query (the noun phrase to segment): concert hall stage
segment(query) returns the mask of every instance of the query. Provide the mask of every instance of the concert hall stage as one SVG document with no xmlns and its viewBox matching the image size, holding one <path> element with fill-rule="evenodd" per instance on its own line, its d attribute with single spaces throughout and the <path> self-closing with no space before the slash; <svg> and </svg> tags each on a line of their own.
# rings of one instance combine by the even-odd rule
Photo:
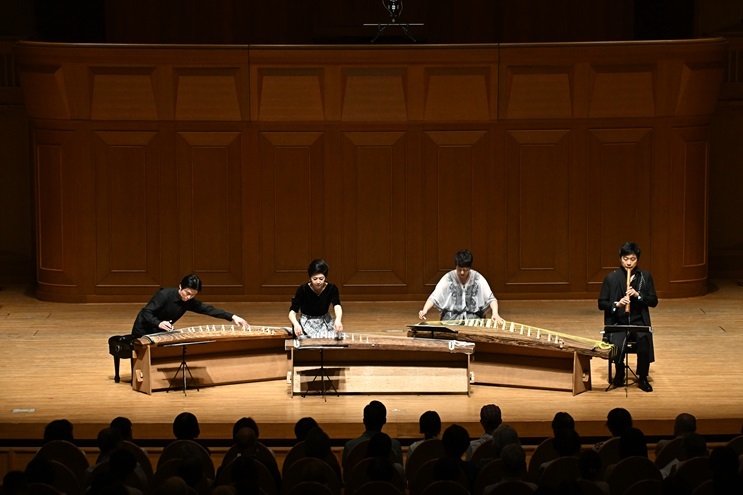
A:
<svg viewBox="0 0 743 495">
<path fill-rule="evenodd" d="M 131 390 L 129 361 L 122 361 L 121 383 L 115 383 L 112 357 L 108 354 L 107 339 L 113 335 L 129 333 L 137 311 L 146 303 L 96 304 L 49 303 L 33 298 L 26 287 L 6 286 L 0 290 L 0 441 L 4 445 L 33 445 L 42 435 L 43 426 L 52 419 L 67 418 L 75 424 L 75 437 L 92 445 L 98 431 L 117 415 L 128 416 L 135 424 L 135 439 L 153 443 L 171 438 L 171 422 L 178 413 L 189 411 L 199 417 L 203 438 L 218 442 L 229 440 L 233 421 L 243 416 L 252 416 L 260 426 L 260 439 L 270 445 L 287 445 L 293 437 L 293 424 L 303 416 L 313 416 L 337 444 L 360 433 L 363 407 L 372 399 L 382 400 L 388 408 L 387 433 L 406 442 L 418 436 L 417 418 L 426 410 L 437 410 L 445 424 L 462 423 L 473 437 L 480 436 L 479 409 L 483 404 L 494 403 L 502 408 L 504 422 L 514 426 L 523 438 L 536 440 L 549 434 L 550 422 L 556 411 L 567 411 L 576 419 L 578 432 L 587 439 L 606 435 L 604 420 L 611 407 L 627 407 L 638 425 L 648 436 L 670 435 L 674 416 L 685 411 L 698 417 L 700 433 L 714 440 L 739 434 L 743 421 L 743 372 L 743 285 L 732 280 L 719 280 L 707 296 L 682 299 L 663 299 L 651 313 L 654 322 L 656 361 L 651 368 L 652 393 L 644 393 L 634 386 L 606 391 L 607 361 L 593 358 L 593 390 L 574 396 L 564 391 L 473 385 L 470 394 L 414 395 L 359 395 L 291 397 L 287 380 L 210 387 L 187 391 L 155 392 L 151 396 Z M 603 319 L 594 299 L 548 301 L 500 300 L 501 315 L 509 320 L 579 336 L 599 339 Z M 415 323 L 422 302 L 343 302 L 345 331 L 358 334 L 406 335 L 406 324 Z M 207 301 L 241 315 L 254 325 L 286 326 L 288 303 L 223 303 Z M 188 314 L 178 327 L 220 322 L 211 318 Z"/>
</svg>

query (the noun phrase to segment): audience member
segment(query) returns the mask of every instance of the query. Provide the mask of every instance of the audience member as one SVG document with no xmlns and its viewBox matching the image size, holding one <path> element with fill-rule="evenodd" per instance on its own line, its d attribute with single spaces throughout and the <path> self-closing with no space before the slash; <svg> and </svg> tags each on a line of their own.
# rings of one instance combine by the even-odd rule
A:
<svg viewBox="0 0 743 495">
<path fill-rule="evenodd" d="M 612 437 L 620 437 L 622 433 L 633 426 L 632 417 L 628 410 L 621 408 L 615 408 L 610 410 L 607 416 L 607 420 L 605 425 L 610 432 Z M 594 450 L 598 451 L 604 442 L 602 441 L 593 446 Z"/>
<path fill-rule="evenodd" d="M 501 425 L 493 434 L 492 444 L 494 452 L 495 458 L 501 457 L 502 450 L 507 446 L 513 444 L 520 444 L 520 440 L 517 431 L 509 425 Z"/>
<path fill-rule="evenodd" d="M 580 473 L 580 479 L 597 485 L 605 495 L 610 495 L 610 489 L 608 483 L 601 479 L 602 467 L 602 462 L 601 458 L 597 452 L 593 450 L 587 450 L 581 452 L 578 458 L 578 465 Z"/>
<path fill-rule="evenodd" d="M 29 482 L 25 471 L 15 470 L 14 471 L 10 471 L 3 476 L 2 489 L 2 495 L 24 495 L 27 493 L 27 489 Z"/>
<path fill-rule="evenodd" d="M 581 440 L 579 434 L 573 429 L 560 428 L 555 431 L 553 446 L 558 455 L 558 458 L 565 457 L 576 457 L 580 455 L 581 451 Z M 540 474 L 544 472 L 549 465 L 553 463 L 555 459 L 542 463 L 539 467 Z"/>
<path fill-rule="evenodd" d="M 558 430 L 566 429 L 571 430 L 575 430 L 575 422 L 573 417 L 569 413 L 565 412 L 557 412 L 554 416 L 551 424 L 551 428 L 554 436 Z"/>
<path fill-rule="evenodd" d="M 206 444 L 198 440 L 200 433 L 200 428 L 198 420 L 196 416 L 189 412 L 184 412 L 177 415 L 173 422 L 172 428 L 173 434 L 177 440 L 189 440 L 200 444 L 210 455 L 211 452 Z"/>
<path fill-rule="evenodd" d="M 304 441 L 309 431 L 314 428 L 319 426 L 315 419 L 311 417 L 304 417 L 295 422 L 294 432 L 297 442 L 301 442 Z"/>
<path fill-rule="evenodd" d="M 235 422 L 233 426 L 232 434 L 233 440 L 237 445 L 238 441 L 238 432 L 243 428 L 249 428 L 253 430 L 256 439 L 260 439 L 260 433 L 259 428 L 255 420 L 251 417 L 242 417 Z"/>
<path fill-rule="evenodd" d="M 58 420 L 54 420 L 48 423 L 45 427 L 43 437 L 43 443 L 45 444 L 55 440 L 62 440 L 74 443 L 73 424 L 69 421 L 65 419 L 60 419 Z"/>
<path fill-rule="evenodd" d="M 358 437 L 350 440 L 344 445 L 342 456 L 342 465 L 345 466 L 348 455 L 354 446 L 362 442 L 370 439 L 376 433 L 380 432 L 386 423 L 386 407 L 380 401 L 374 400 L 364 407 L 363 416 L 363 423 L 365 427 L 364 433 Z M 402 462 L 402 450 L 399 442 L 395 439 L 391 439 L 392 449 L 398 461 Z"/>
<path fill-rule="evenodd" d="M 329 436 L 318 426 L 316 426 L 307 432 L 304 442 L 304 450 L 306 456 L 326 461 L 333 455 Z M 340 465 L 336 462 L 327 464 L 334 470 L 339 480 L 342 479 L 342 474 L 340 470 Z"/>
<path fill-rule="evenodd" d="M 480 411 L 480 423 L 483 429 L 483 433 L 478 439 L 471 441 L 466 451 L 466 459 L 467 461 L 471 460 L 474 451 L 482 444 L 492 441 L 494 431 L 501 425 L 502 421 L 501 411 L 499 407 L 493 404 L 483 405 Z"/>
<path fill-rule="evenodd" d="M 442 442 L 447 457 L 458 461 L 458 466 L 465 474 L 468 480 L 470 492 L 474 489 L 474 485 L 477 472 L 477 468 L 470 460 L 461 460 L 470 445 L 470 436 L 466 429 L 462 426 L 457 424 L 453 424 L 446 429 L 442 436 Z"/>
<path fill-rule="evenodd" d="M 688 433 L 683 436 L 681 455 L 671 461 L 665 466 L 660 469 L 661 474 L 664 479 L 672 475 L 681 464 L 686 461 L 695 457 L 708 456 L 708 451 L 705 440 L 700 434 L 694 433 Z"/>
<path fill-rule="evenodd" d="M 740 464 L 739 457 L 736 451 L 730 447 L 726 446 L 720 446 L 713 449 L 709 457 L 711 470 L 713 475 L 713 486 L 715 495 L 724 495 L 743 494 L 743 478 L 740 469 Z"/>
<path fill-rule="evenodd" d="M 393 462 L 391 459 L 393 452 L 391 438 L 386 434 L 382 432 L 378 432 L 371 437 L 367 447 L 367 458 L 379 458 L 388 460 L 393 468 L 404 478 L 404 470 L 401 462 Z"/>
<path fill-rule="evenodd" d="M 108 427 L 118 430 L 120 434 L 123 441 L 133 442 L 133 426 L 131 420 L 125 417 L 120 416 L 113 419 Z"/>
<path fill-rule="evenodd" d="M 509 443 L 503 447 L 500 453 L 500 458 L 502 459 L 503 473 L 502 479 L 498 482 L 487 486 L 482 493 L 489 494 L 496 489 L 500 485 L 504 483 L 516 481 L 522 482 L 535 491 L 539 488 L 535 483 L 526 481 L 527 468 L 525 451 L 519 443 Z"/>
<path fill-rule="evenodd" d="M 439 437 L 441 430 L 441 420 L 439 414 L 435 411 L 426 411 L 419 417 L 419 432 L 423 435 L 423 439 L 416 441 L 409 446 L 407 455 L 409 459 L 413 451 L 422 443 L 427 440 L 436 439 Z"/>
<path fill-rule="evenodd" d="M 673 432 L 674 438 L 679 438 L 688 433 L 696 433 L 696 417 L 688 413 L 680 413 L 675 419 Z M 669 439 L 662 439 L 657 442 L 655 450 L 656 453 L 660 452 L 671 440 Z"/>
</svg>

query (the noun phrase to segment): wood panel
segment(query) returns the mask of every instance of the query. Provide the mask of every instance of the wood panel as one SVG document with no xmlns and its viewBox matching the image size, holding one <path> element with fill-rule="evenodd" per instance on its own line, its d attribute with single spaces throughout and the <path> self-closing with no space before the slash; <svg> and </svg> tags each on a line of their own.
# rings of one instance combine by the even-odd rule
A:
<svg viewBox="0 0 743 495">
<path fill-rule="evenodd" d="M 506 272 L 504 280 L 506 286 L 517 285 L 547 286 L 554 285 L 567 286 L 571 280 L 571 248 L 571 217 L 570 213 L 571 195 L 571 132 L 565 129 L 549 130 L 515 130 L 508 132 L 506 147 L 506 172 L 505 193 L 507 197 L 505 214 L 506 220 Z"/>
<path fill-rule="evenodd" d="M 453 255 L 461 249 L 468 248 L 474 253 L 485 254 L 484 235 L 487 231 L 486 184 L 483 179 L 487 177 L 488 163 L 489 134 L 484 131 L 475 130 L 471 131 L 431 131 L 425 133 L 424 152 L 425 223 L 424 267 L 423 280 L 428 285 L 435 285 L 441 276 L 453 268 Z"/>
<path fill-rule="evenodd" d="M 670 251 L 671 260 L 669 264 L 671 268 L 670 283 L 700 281 L 707 278 L 707 254 L 708 178 L 709 137 L 707 128 L 690 127 L 674 129 L 674 153 L 671 165 L 673 186 L 671 188 L 670 207 L 671 215 L 670 219 L 671 245 L 676 247 Z"/>
<path fill-rule="evenodd" d="M 158 254 L 162 248 L 160 241 L 161 201 L 159 192 L 162 187 L 159 163 L 159 144 L 157 132 L 135 132 L 99 131 L 94 133 L 93 139 L 96 186 L 95 216 L 96 220 L 96 286 L 100 288 L 122 286 L 145 286 L 157 288 L 161 282 L 160 261 Z"/>
<path fill-rule="evenodd" d="M 587 190 L 587 261 L 588 284 L 598 288 L 606 274 L 618 266 L 619 247 L 625 242 L 632 241 L 639 244 L 644 253 L 652 253 L 656 246 L 650 244 L 651 237 L 650 232 L 652 213 L 649 209 L 649 199 L 651 195 L 653 134 L 651 129 L 643 128 L 629 129 L 589 129 L 589 156 Z M 643 256 L 643 267 L 652 271 L 651 254 Z"/>
<path fill-rule="evenodd" d="M 240 132 L 179 132 L 177 141 L 178 185 L 178 199 L 181 273 L 199 273 L 211 286 L 228 287 L 231 291 L 242 292 L 243 279 L 242 224 L 241 206 L 243 199 L 243 192 L 241 188 L 242 158 L 241 136 Z"/>
<path fill-rule="evenodd" d="M 342 191 L 344 236 L 343 263 L 343 287 L 398 287 L 407 285 L 407 223 L 406 192 L 408 177 L 406 166 L 406 135 L 401 132 L 376 133 L 372 132 L 344 133 L 343 160 L 344 187 Z"/>
<path fill-rule="evenodd" d="M 306 268 L 311 259 L 324 257 L 325 245 L 325 209 L 326 185 L 323 168 L 324 142 L 323 134 L 318 132 L 266 132 L 260 134 L 260 208 L 260 229 L 261 287 L 295 287 L 307 279 Z"/>
<path fill-rule="evenodd" d="M 51 290 L 64 291 L 77 285 L 78 259 L 76 255 L 77 239 L 77 228 L 79 212 L 75 211 L 76 206 L 75 189 L 76 180 L 74 134 L 69 131 L 38 130 L 33 133 L 34 160 L 36 172 L 36 212 L 37 256 L 39 289 L 42 293 L 47 287 Z"/>
</svg>

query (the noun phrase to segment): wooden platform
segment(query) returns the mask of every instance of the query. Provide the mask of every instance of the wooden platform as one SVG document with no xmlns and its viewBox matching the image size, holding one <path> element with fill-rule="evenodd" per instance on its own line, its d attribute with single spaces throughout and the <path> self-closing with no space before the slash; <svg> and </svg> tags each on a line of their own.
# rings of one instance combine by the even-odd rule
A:
<svg viewBox="0 0 743 495">
<path fill-rule="evenodd" d="M 40 302 L 26 293 L 26 287 L 1 287 L 0 296 L 0 442 L 7 445 L 29 444 L 41 437 L 44 425 L 52 419 L 67 418 L 75 424 L 75 438 L 91 440 L 114 416 L 125 415 L 134 421 L 136 439 L 154 441 L 170 438 L 172 419 L 183 410 L 193 412 L 200 419 L 203 439 L 228 440 L 233 422 L 243 416 L 253 416 L 260 426 L 260 438 L 270 444 L 293 438 L 293 425 L 299 417 L 313 416 L 337 443 L 360 433 L 363 407 L 372 399 L 381 399 L 388 408 L 387 434 L 406 440 L 418 437 L 418 418 L 424 410 L 438 410 L 445 424 L 461 423 L 475 436 L 480 435 L 479 410 L 484 403 L 499 404 L 505 421 L 515 427 L 523 437 L 547 436 L 551 419 L 556 411 L 567 411 L 576 418 L 581 436 L 605 436 L 605 415 L 613 407 L 627 407 L 647 435 L 668 435 L 674 417 L 681 411 L 697 415 L 700 433 L 712 436 L 739 434 L 743 420 L 743 360 L 739 359 L 743 343 L 743 286 L 735 281 L 719 281 L 707 296 L 684 299 L 663 299 L 652 314 L 655 331 L 656 362 L 650 367 L 654 393 L 646 394 L 635 386 L 604 392 L 608 369 L 604 360 L 593 359 L 593 390 L 576 396 L 560 391 L 473 385 L 471 395 L 343 395 L 339 397 L 291 396 L 287 380 L 203 388 L 197 392 L 158 392 L 150 396 L 132 391 L 128 363 L 122 362 L 122 383 L 113 383 L 113 361 L 107 350 L 107 340 L 111 335 L 128 333 L 138 310 L 146 301 L 134 304 L 75 304 Z M 505 318 L 584 337 L 597 337 L 603 322 L 594 299 L 550 301 L 500 301 L 501 313 Z M 344 303 L 345 331 L 404 336 L 407 323 L 414 323 L 422 302 Z M 212 303 L 234 311 L 254 324 L 285 325 L 288 303 Z M 182 327 L 205 322 L 198 314 L 180 320 Z"/>
</svg>

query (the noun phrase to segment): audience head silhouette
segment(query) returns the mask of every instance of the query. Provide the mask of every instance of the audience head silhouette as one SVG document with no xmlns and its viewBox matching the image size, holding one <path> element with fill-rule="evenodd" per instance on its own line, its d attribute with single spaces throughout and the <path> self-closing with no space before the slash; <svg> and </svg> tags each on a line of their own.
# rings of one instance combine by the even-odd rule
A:
<svg viewBox="0 0 743 495">
<path fill-rule="evenodd" d="M 632 417 L 628 410 L 621 408 L 615 408 L 608 412 L 606 425 L 613 437 L 619 437 L 625 431 L 633 426 Z"/>
<path fill-rule="evenodd" d="M 463 456 L 470 444 L 470 436 L 466 429 L 462 426 L 457 424 L 453 424 L 444 431 L 442 438 L 443 447 L 447 456 L 452 458 L 459 459 Z"/>
<path fill-rule="evenodd" d="M 74 441 L 73 430 L 73 425 L 68 419 L 59 419 L 49 422 L 45 427 L 43 437 L 44 444 L 55 440 L 62 440 L 72 442 Z"/>
<path fill-rule="evenodd" d="M 199 437 L 200 431 L 198 420 L 195 415 L 189 412 L 183 412 L 176 417 L 173 423 L 173 433 L 176 439 L 183 440 L 193 440 Z"/>
<path fill-rule="evenodd" d="M 371 432 L 380 431 L 386 423 L 386 408 L 382 402 L 374 400 L 369 403 L 364 409 L 363 414 L 363 422 L 366 428 L 366 430 Z"/>
</svg>

